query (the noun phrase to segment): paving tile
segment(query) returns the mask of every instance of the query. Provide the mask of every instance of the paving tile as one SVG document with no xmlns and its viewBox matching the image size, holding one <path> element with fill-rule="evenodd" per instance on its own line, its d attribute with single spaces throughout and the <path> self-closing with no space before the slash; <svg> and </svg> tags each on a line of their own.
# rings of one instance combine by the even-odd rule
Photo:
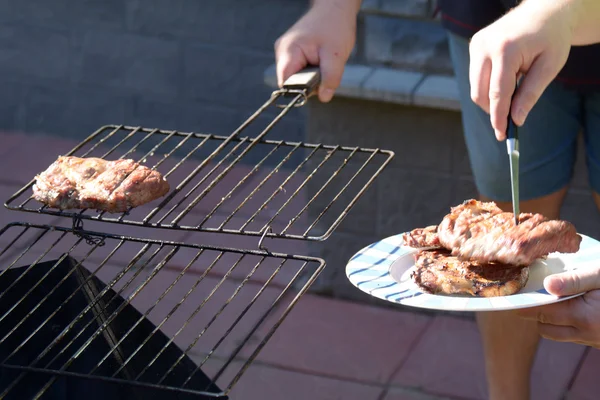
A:
<svg viewBox="0 0 600 400">
<path fill-rule="evenodd" d="M 402 103 L 410 103 L 410 99 L 412 91 L 424 74 L 419 73 L 383 68 L 379 68 L 363 83 L 363 92 L 366 98 L 377 100 L 388 101 Z"/>
<path fill-rule="evenodd" d="M 416 91 L 414 96 L 413 103 L 416 105 L 460 111 L 459 95 L 458 90 L 458 86 L 454 77 L 442 76 L 428 76 L 419 86 Z"/>
<path fill-rule="evenodd" d="M 598 392 L 600 389 L 600 381 L 598 378 L 598 372 L 600 369 L 600 351 L 596 349 L 590 349 L 585 358 L 577 376 L 574 381 L 572 388 L 569 391 L 567 398 L 569 400 L 596 400 L 598 397 Z"/>
<path fill-rule="evenodd" d="M 245 372 L 230 393 L 230 400 L 257 400 L 261 399 L 310 400 L 377 400 L 382 391 L 380 387 L 340 380 L 281 369 L 274 366 L 253 363 Z M 235 362 L 231 367 L 227 369 L 222 379 L 218 380 L 222 389 L 241 368 L 241 362 Z M 222 364 L 215 362 L 206 365 L 204 372 L 213 377 Z"/>
<path fill-rule="evenodd" d="M 423 330 L 428 322 L 428 317 L 412 313 L 400 312 L 305 294 L 299 301 L 259 356 L 260 360 L 274 364 L 288 366 L 316 373 L 328 374 L 358 380 L 385 383 L 394 369 L 409 353 L 414 341 Z"/>
<path fill-rule="evenodd" d="M 398 373 L 393 379 L 393 383 L 421 389 L 431 393 L 473 399 L 485 399 L 487 391 L 485 379 L 484 363 L 479 334 L 475 322 L 438 315 Z M 540 346 L 532 376 L 532 399 L 561 399 L 583 350 L 582 346 L 553 342 L 544 340 Z"/>
</svg>

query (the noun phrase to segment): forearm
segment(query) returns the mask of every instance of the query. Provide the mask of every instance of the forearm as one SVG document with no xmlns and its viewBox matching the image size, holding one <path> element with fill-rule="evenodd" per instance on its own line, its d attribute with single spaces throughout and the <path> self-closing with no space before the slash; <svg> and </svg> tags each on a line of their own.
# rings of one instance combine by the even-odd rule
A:
<svg viewBox="0 0 600 400">
<path fill-rule="evenodd" d="M 560 14 L 569 25 L 571 32 L 571 44 L 576 46 L 593 44 L 600 42 L 600 0 L 524 0 L 521 5 L 535 14 L 551 16 Z"/>
<path fill-rule="evenodd" d="M 356 16 L 360 9 L 363 0 L 310 0 L 311 7 L 322 7 L 320 6 L 332 7 L 339 10 L 341 12 L 347 12 L 351 15 Z"/>
<path fill-rule="evenodd" d="M 568 2 L 573 3 L 573 38 L 572 45 L 586 45 L 600 42 L 600 1 L 596 0 L 571 0 Z"/>
</svg>

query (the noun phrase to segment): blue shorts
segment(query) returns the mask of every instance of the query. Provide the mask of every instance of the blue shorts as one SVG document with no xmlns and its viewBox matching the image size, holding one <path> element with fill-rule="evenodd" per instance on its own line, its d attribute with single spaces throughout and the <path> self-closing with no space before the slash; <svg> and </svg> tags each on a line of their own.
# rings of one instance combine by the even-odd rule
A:
<svg viewBox="0 0 600 400">
<path fill-rule="evenodd" d="M 600 193 L 600 93 L 583 94 L 566 89 L 554 81 L 546 90 L 539 101 L 530 113 L 523 127 L 519 128 L 520 152 L 520 196 L 522 200 L 530 200 L 554 193 L 569 184 L 572 178 L 577 151 L 578 135 L 582 130 L 585 140 L 589 182 L 595 192 Z M 464 134 L 476 187 L 481 194 L 496 201 L 511 201 L 510 179 L 508 159 L 505 142 L 498 142 L 491 127 L 489 115 L 475 104 L 470 97 L 469 70 L 469 43 L 467 39 L 448 32 L 451 56 L 459 89 Z"/>
</svg>

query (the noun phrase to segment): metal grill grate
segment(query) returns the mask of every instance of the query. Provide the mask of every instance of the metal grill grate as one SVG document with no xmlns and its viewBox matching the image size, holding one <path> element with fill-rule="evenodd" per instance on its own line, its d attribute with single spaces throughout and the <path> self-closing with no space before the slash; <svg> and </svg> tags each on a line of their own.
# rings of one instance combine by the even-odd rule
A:
<svg viewBox="0 0 600 400">
<path fill-rule="evenodd" d="M 135 390 L 152 389 L 154 394 L 165 391 L 161 396 L 192 394 L 213 397 L 225 396 L 253 360 L 277 327 L 322 270 L 324 263 L 321 259 L 257 251 L 246 251 L 134 238 L 95 232 L 84 232 L 86 237 L 99 239 L 89 243 L 67 228 L 15 223 L 0 230 L 0 370 L 0 398 L 9 398 L 12 392 L 35 400 L 65 384 L 65 380 L 87 378 L 85 390 L 100 393 L 106 398 L 112 393 L 105 386 L 89 389 L 95 384 L 117 384 L 122 392 L 127 387 L 127 398 L 146 398 Z M 304 270 L 314 271 L 301 290 L 289 290 Z"/>
<path fill-rule="evenodd" d="M 8 209 L 117 223 L 163 228 L 312 240 L 326 240 L 393 157 L 393 152 L 386 150 L 267 140 L 266 136 L 291 108 L 301 105 L 306 100 L 303 94 L 297 94 L 284 106 L 278 104 L 287 94 L 276 91 L 271 99 L 229 136 L 189 133 L 123 126 L 110 126 L 101 128 L 67 154 L 82 157 L 100 157 L 108 160 L 130 158 L 161 172 L 171 184 L 171 192 L 164 197 L 144 206 L 135 208 L 124 214 L 112 214 L 90 210 L 61 210 L 49 208 L 31 198 L 34 180 L 14 194 L 5 204 Z M 255 135 L 240 136 L 245 132 L 251 133 L 257 126 L 252 124 L 269 107 L 280 111 L 277 116 Z"/>
</svg>

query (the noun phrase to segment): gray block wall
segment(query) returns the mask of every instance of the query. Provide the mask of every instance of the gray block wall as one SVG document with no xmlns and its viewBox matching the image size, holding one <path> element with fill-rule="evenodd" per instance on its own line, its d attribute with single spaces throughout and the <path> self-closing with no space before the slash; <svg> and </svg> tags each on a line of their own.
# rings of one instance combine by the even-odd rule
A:
<svg viewBox="0 0 600 400">
<path fill-rule="evenodd" d="M 24 1 L 0 0 L 0 130 L 60 135 L 81 140 L 104 124 L 122 124 L 220 134 L 229 134 L 270 97 L 271 90 L 263 84 L 263 71 L 274 61 L 273 43 L 306 9 L 309 0 L 30 0 Z M 294 110 L 270 137 L 297 140 L 303 137 L 304 120 L 302 110 Z M 261 119 L 262 124 L 273 116 L 272 112 Z"/>
</svg>

